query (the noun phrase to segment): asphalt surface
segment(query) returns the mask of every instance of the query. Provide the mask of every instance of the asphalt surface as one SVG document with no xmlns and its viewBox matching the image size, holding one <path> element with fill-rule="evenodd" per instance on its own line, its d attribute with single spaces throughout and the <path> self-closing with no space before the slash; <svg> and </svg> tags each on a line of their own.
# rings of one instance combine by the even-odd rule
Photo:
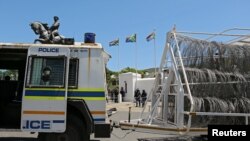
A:
<svg viewBox="0 0 250 141">
<path fill-rule="evenodd" d="M 145 133 L 137 132 L 129 130 L 122 130 L 119 128 L 114 128 L 114 129 L 111 135 L 111 138 L 94 138 L 92 134 L 91 139 L 91 141 L 138 141 L 138 139 L 145 138 L 158 138 L 167 137 L 166 135 L 162 135 Z M 121 120 L 127 120 L 128 118 L 128 110 L 130 106 L 131 108 L 131 119 L 134 119 L 139 118 L 140 112 L 143 109 L 141 108 L 135 107 L 133 103 L 126 102 L 124 103 L 108 103 L 107 105 L 107 109 L 114 108 L 118 109 L 117 110 L 117 112 L 108 118 L 111 120 L 115 122 L 119 122 Z M 37 134 L 24 133 L 20 132 L 0 132 L 0 141 L 38 141 L 37 136 Z"/>
</svg>

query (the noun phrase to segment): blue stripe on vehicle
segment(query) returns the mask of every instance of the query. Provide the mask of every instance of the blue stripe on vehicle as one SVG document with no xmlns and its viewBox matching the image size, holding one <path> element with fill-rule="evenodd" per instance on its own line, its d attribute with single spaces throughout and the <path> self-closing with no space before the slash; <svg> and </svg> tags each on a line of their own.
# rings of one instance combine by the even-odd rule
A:
<svg viewBox="0 0 250 141">
<path fill-rule="evenodd" d="M 105 118 L 94 118 L 94 121 L 105 121 Z"/>
<path fill-rule="evenodd" d="M 64 123 L 66 121 L 62 120 L 53 120 L 53 123 Z"/>
<path fill-rule="evenodd" d="M 26 90 L 25 95 L 26 96 L 60 96 L 64 97 L 65 93 L 64 91 L 46 91 L 48 90 L 44 91 L 28 90 Z M 105 95 L 105 93 L 103 92 L 74 92 L 70 91 L 72 92 L 68 92 L 68 96 L 71 97 L 104 97 Z"/>
<path fill-rule="evenodd" d="M 39 90 L 41 91 L 31 90 L 26 90 L 25 95 L 26 96 L 64 96 L 65 94 L 65 92 L 63 91 L 43 91 Z"/>
<path fill-rule="evenodd" d="M 68 92 L 68 96 L 71 97 L 104 97 L 105 95 L 105 93 L 103 92 Z"/>
</svg>

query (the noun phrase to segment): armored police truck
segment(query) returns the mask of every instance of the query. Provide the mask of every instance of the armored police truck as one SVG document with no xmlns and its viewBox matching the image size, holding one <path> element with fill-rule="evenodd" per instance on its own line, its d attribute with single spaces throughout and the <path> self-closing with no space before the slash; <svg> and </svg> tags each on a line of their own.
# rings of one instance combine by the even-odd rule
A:
<svg viewBox="0 0 250 141">
<path fill-rule="evenodd" d="M 110 57 L 103 49 L 100 43 L 76 43 L 72 45 L 38 44 L 1 43 L 0 43 L 0 69 L 1 73 L 0 80 L 0 131 L 9 131 L 38 132 L 39 139 L 47 141 L 88 141 L 92 132 L 97 137 L 110 137 L 110 125 L 106 120 L 106 113 L 105 106 L 106 102 L 105 93 L 106 88 L 105 66 Z M 6 77 L 5 74 L 8 70 L 13 70 L 15 78 L 11 76 Z M 4 79 L 4 77 L 9 79 Z"/>
</svg>

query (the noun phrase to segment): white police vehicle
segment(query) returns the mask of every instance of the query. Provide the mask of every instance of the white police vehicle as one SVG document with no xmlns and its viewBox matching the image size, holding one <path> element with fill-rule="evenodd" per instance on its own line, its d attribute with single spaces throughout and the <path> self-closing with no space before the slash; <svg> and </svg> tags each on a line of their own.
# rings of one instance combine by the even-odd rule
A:
<svg viewBox="0 0 250 141">
<path fill-rule="evenodd" d="M 5 80 L 0 75 L 0 110 L 1 114 L 0 119 L 0 131 L 9 131 L 14 129 L 26 132 L 38 132 L 40 140 L 51 141 L 88 141 L 92 132 L 97 137 L 110 137 L 110 125 L 106 120 L 106 100 L 105 96 L 106 86 L 105 66 L 110 57 L 103 49 L 100 43 L 83 43 L 76 45 L 35 44 L 0 43 L 0 69 L 3 73 L 7 70 L 14 70 L 15 74 L 15 79 Z"/>
</svg>

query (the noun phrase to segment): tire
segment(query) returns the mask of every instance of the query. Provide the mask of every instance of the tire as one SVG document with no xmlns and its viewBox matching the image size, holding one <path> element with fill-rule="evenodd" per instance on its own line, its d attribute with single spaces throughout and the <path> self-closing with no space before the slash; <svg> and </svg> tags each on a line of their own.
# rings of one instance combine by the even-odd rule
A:
<svg viewBox="0 0 250 141">
<path fill-rule="evenodd" d="M 68 115 L 66 130 L 64 133 L 39 133 L 38 137 L 39 139 L 39 141 L 89 141 L 90 137 L 90 136 L 86 131 L 85 125 L 81 119 L 74 115 Z"/>
</svg>

